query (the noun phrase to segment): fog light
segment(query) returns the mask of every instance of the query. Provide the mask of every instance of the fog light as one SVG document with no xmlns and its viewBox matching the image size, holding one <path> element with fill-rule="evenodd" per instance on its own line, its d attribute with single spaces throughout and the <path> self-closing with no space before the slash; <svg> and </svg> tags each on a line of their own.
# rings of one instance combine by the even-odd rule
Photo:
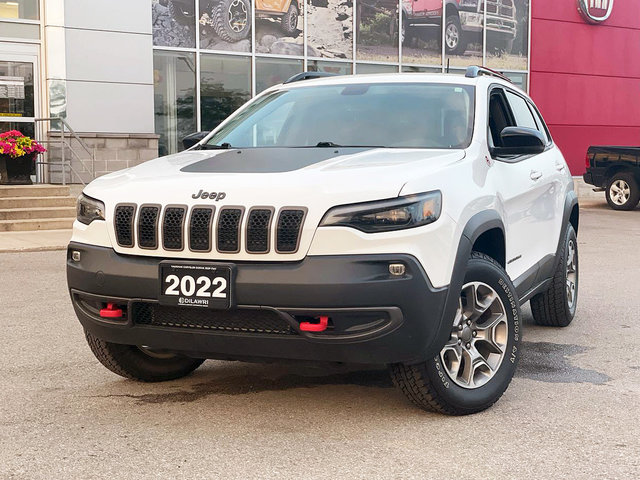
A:
<svg viewBox="0 0 640 480">
<path fill-rule="evenodd" d="M 80 262 L 81 258 L 81 254 L 80 251 L 72 251 L 71 257 L 74 262 Z"/>
<path fill-rule="evenodd" d="M 389 264 L 389 273 L 394 276 L 401 276 L 405 274 L 406 270 L 406 268 L 404 264 L 398 263 L 391 263 L 393 264 Z"/>
</svg>

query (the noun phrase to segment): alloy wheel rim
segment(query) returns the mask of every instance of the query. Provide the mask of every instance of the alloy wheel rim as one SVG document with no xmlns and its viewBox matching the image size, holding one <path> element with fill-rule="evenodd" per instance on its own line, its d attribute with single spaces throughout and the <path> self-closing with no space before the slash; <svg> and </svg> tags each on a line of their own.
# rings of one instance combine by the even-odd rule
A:
<svg viewBox="0 0 640 480">
<path fill-rule="evenodd" d="M 610 197 L 614 204 L 619 205 L 623 205 L 628 202 L 631 194 L 631 190 L 629 184 L 625 181 L 621 179 L 614 181 L 610 187 Z"/>
<path fill-rule="evenodd" d="M 578 271 L 576 247 L 574 240 L 569 240 L 566 269 L 566 290 L 568 306 L 571 310 L 575 307 L 577 296 Z"/>
<path fill-rule="evenodd" d="M 246 5 L 240 0 L 235 0 L 229 5 L 228 12 L 228 22 L 230 27 L 234 32 L 238 33 L 243 31 L 247 24 L 247 12 Z"/>
<path fill-rule="evenodd" d="M 441 362 L 449 378 L 458 386 L 468 389 L 480 388 L 492 379 L 499 369 L 505 356 L 509 331 L 506 310 L 502 301 L 496 291 L 490 286 L 482 282 L 470 282 L 463 286 L 457 311 L 454 319 L 450 338 L 440 353 Z"/>
<path fill-rule="evenodd" d="M 446 33 L 446 37 L 445 35 L 447 46 L 451 49 L 455 49 L 458 43 L 459 39 L 459 34 L 457 29 L 455 25 L 451 24 L 447 26 Z"/>
</svg>

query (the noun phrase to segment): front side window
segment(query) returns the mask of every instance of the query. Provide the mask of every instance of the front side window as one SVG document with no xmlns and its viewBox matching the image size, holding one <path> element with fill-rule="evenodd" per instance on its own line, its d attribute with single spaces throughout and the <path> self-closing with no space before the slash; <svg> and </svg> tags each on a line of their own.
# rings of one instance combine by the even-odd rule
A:
<svg viewBox="0 0 640 480">
<path fill-rule="evenodd" d="M 387 83 L 383 84 L 359 84 L 307 87 L 276 91 L 258 99 L 219 130 L 206 144 L 205 148 L 225 145 L 237 148 L 341 146 L 348 147 L 420 148 L 454 149 L 465 148 L 470 144 L 473 132 L 475 90 L 473 86 L 444 84 L 403 84 Z"/>
</svg>

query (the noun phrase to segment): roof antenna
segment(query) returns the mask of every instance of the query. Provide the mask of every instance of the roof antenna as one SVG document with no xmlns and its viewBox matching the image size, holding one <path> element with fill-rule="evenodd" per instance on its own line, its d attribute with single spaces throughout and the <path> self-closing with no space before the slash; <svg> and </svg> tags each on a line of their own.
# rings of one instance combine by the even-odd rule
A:
<svg viewBox="0 0 640 480">
<path fill-rule="evenodd" d="M 447 75 L 449 73 L 450 59 L 451 58 L 447 58 L 447 64 L 446 71 Z"/>
</svg>

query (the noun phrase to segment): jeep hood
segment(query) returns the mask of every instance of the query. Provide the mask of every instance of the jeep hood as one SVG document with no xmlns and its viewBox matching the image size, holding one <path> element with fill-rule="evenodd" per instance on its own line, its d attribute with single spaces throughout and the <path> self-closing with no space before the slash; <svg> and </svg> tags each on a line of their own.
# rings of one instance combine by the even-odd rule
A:
<svg viewBox="0 0 640 480">
<path fill-rule="evenodd" d="M 294 205 L 305 206 L 322 204 L 327 207 L 348 203 L 396 197 L 405 183 L 417 175 L 436 173 L 445 167 L 464 158 L 465 150 L 387 149 L 339 148 L 277 148 L 214 150 L 193 150 L 152 160 L 137 166 L 98 178 L 85 189 L 85 194 L 108 203 L 107 210 L 120 202 L 171 204 L 207 203 L 211 201 L 191 198 L 199 192 L 226 192 L 226 197 L 216 205 L 269 205 L 273 206 Z"/>
</svg>

